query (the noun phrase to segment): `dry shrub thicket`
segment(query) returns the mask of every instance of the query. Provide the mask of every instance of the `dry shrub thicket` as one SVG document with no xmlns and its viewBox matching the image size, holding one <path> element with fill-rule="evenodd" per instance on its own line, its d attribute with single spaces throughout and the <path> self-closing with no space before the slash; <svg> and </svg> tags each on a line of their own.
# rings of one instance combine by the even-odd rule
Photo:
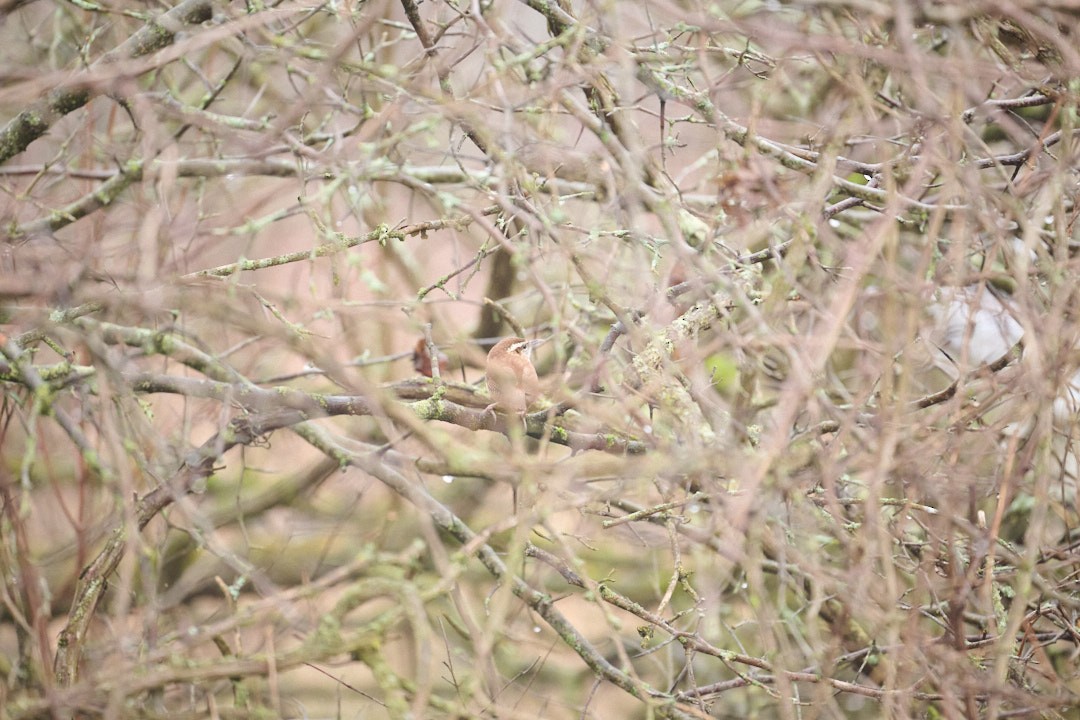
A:
<svg viewBox="0 0 1080 720">
<path fill-rule="evenodd" d="M 0 0 L 0 281 L 3 586 L 0 609 L 0 713 L 5 718 L 127 717 L 868 718 L 1080 717 L 1080 556 L 1073 442 L 1080 391 L 1076 131 L 1080 68 L 1076 5 L 1064 2 L 641 2 L 402 0 L 268 3 Z M 483 355 L 496 337 L 549 338 L 536 352 L 545 400 L 524 418 L 484 412 Z M 408 356 L 447 355 L 437 379 L 419 376 Z"/>
</svg>

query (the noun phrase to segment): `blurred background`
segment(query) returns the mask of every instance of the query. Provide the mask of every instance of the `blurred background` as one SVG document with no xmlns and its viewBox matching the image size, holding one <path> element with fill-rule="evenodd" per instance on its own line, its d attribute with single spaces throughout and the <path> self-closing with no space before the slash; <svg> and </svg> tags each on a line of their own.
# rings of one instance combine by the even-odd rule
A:
<svg viewBox="0 0 1080 720">
<path fill-rule="evenodd" d="M 0 672 L 0 717 L 853 718 L 1080 717 L 1076 416 L 1080 399 L 1080 326 L 1077 322 L 1077 10 L 1070 3 L 700 2 L 499 1 L 177 2 L 0 0 Z M 543 340 L 533 354 L 543 396 L 523 416 L 494 407 L 484 381 L 487 350 L 505 336 Z"/>
</svg>

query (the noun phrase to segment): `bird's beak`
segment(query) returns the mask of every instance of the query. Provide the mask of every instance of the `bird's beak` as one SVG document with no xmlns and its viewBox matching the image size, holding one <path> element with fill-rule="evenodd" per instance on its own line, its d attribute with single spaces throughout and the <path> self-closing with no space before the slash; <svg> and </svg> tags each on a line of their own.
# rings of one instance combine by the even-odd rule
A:
<svg viewBox="0 0 1080 720">
<path fill-rule="evenodd" d="M 509 349 L 513 352 L 520 352 L 527 356 L 531 356 L 532 350 L 538 346 L 546 342 L 550 339 L 550 335 L 548 338 L 528 340 L 518 343 L 516 343 Z"/>
</svg>

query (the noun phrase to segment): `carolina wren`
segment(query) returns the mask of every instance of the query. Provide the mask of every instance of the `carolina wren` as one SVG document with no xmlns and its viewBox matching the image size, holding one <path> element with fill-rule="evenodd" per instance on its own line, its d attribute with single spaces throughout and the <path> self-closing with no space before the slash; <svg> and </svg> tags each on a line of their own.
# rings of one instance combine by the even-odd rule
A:
<svg viewBox="0 0 1080 720">
<path fill-rule="evenodd" d="M 501 340 L 492 347 L 487 356 L 486 369 L 486 381 L 488 390 L 493 402 L 488 409 L 497 408 L 507 412 L 523 414 L 539 395 L 539 379 L 530 358 L 531 349 L 538 341 L 527 341 L 519 337 L 509 337 Z"/>
</svg>

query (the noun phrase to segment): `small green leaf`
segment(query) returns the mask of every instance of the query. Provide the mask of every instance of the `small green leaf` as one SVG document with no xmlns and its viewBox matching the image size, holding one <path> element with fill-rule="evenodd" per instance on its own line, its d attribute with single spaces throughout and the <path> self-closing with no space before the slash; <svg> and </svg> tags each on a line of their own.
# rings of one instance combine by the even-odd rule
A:
<svg viewBox="0 0 1080 720">
<path fill-rule="evenodd" d="M 705 366 L 709 373 L 714 387 L 717 391 L 723 394 L 733 393 L 738 388 L 739 372 L 738 367 L 733 358 L 725 353 L 717 353 L 705 358 Z"/>
</svg>

